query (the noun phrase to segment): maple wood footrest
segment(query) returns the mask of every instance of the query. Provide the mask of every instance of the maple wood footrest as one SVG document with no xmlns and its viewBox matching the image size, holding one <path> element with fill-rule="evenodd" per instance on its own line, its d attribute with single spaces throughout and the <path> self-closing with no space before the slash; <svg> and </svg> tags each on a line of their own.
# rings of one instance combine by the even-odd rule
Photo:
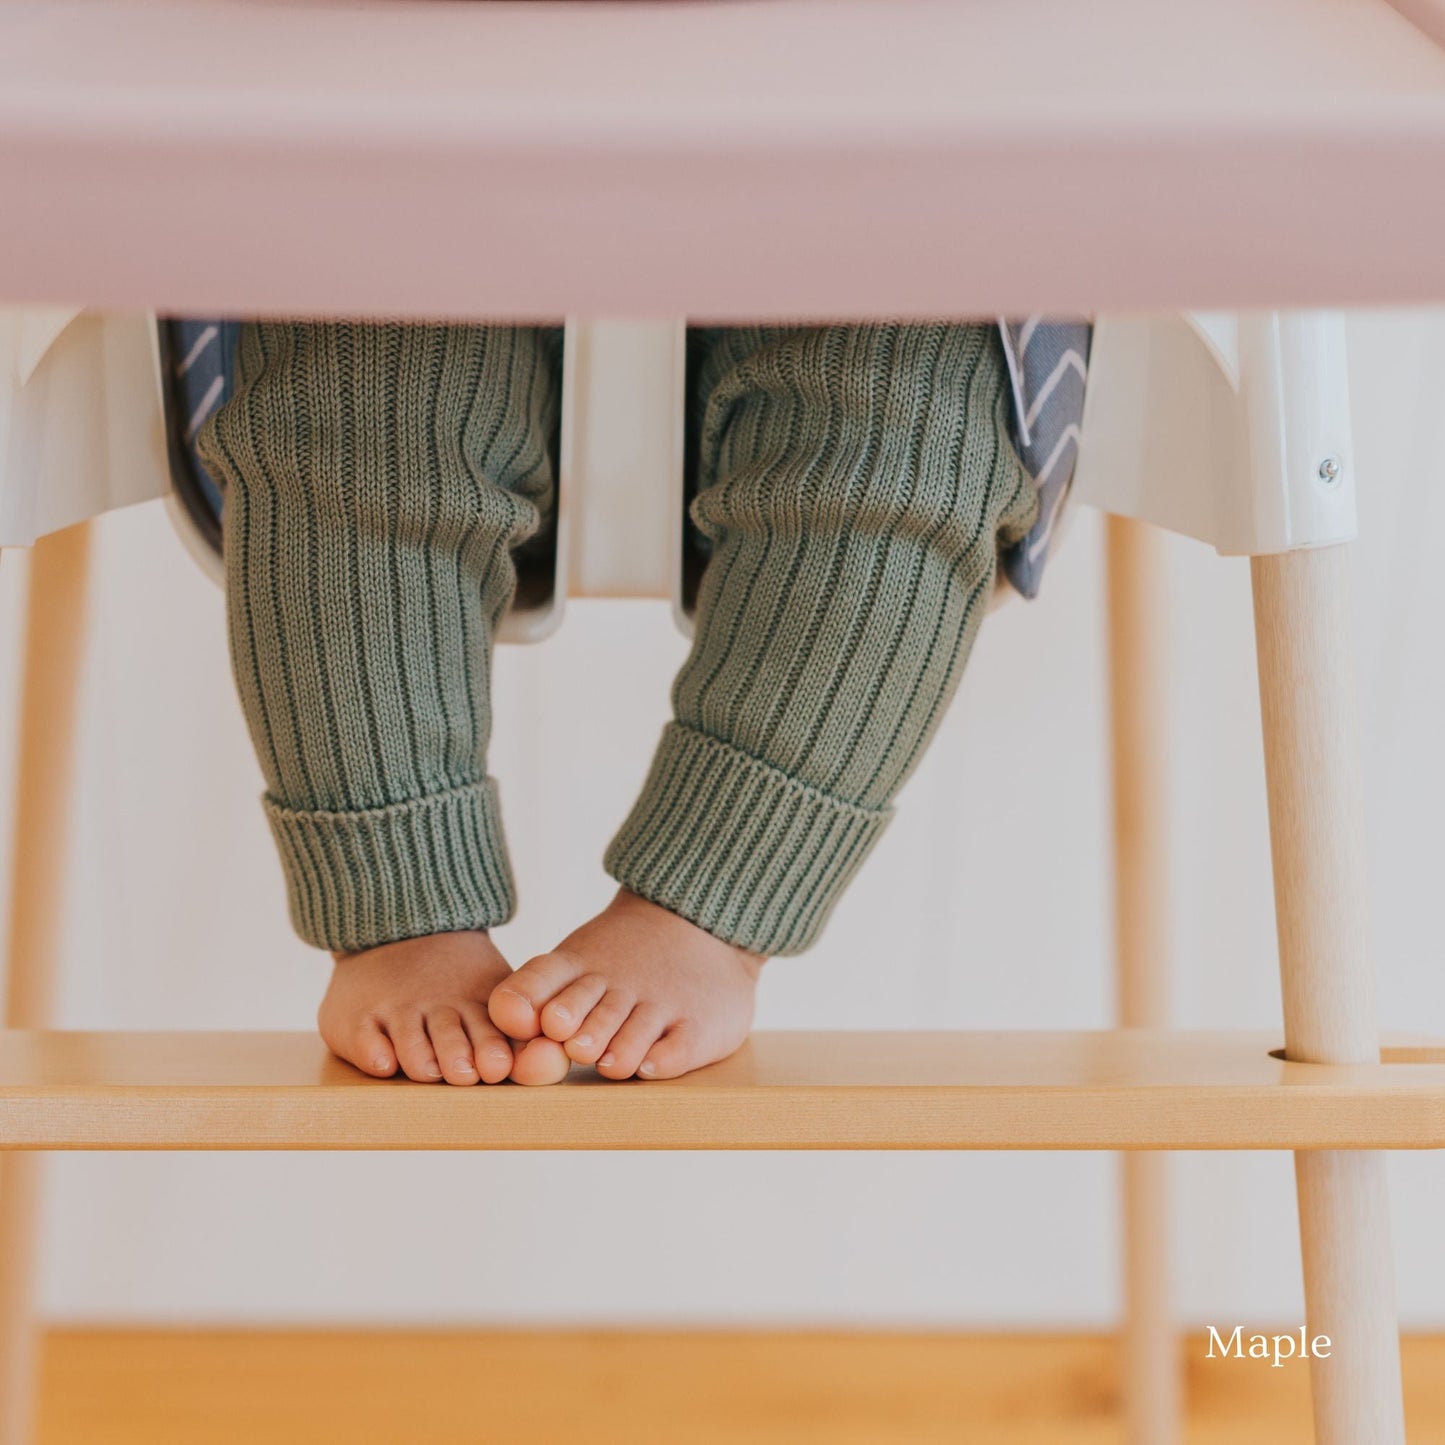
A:
<svg viewBox="0 0 1445 1445">
<path fill-rule="evenodd" d="M 1445 1045 L 1421 1041 L 1388 1045 L 1380 1064 L 1343 1066 L 1292 1063 L 1274 1055 L 1279 1038 L 1263 1032 L 1140 1032 L 948 1033 L 760 1033 L 734 1058 L 675 1082 L 611 1084 L 580 1068 L 562 1086 L 528 1089 L 513 1085 L 458 1087 L 372 1080 L 330 1056 L 316 1036 L 305 1033 L 0 1032 L 0 1147 L 51 1149 L 1302 1149 L 1445 1148 Z"/>
</svg>

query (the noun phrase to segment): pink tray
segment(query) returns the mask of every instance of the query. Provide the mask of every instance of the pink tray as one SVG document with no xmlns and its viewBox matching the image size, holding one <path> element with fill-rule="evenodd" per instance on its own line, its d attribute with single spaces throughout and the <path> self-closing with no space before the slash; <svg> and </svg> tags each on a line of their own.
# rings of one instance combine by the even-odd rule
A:
<svg viewBox="0 0 1445 1445">
<path fill-rule="evenodd" d="M 691 3 L 307 3 L 242 0 L 9 0 L 0 5 L 0 302 L 78 302 L 191 310 L 508 315 L 984 314 L 1017 310 L 1374 303 L 1445 299 L 1445 53 L 1384 0 L 695 0 Z"/>
</svg>

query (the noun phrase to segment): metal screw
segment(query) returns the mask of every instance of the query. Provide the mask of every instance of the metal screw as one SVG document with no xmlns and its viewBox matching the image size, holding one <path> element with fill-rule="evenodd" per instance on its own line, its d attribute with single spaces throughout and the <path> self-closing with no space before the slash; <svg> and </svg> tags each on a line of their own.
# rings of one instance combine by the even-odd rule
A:
<svg viewBox="0 0 1445 1445">
<path fill-rule="evenodd" d="M 1319 465 L 1317 474 L 1322 483 L 1328 486 L 1336 485 L 1341 479 L 1343 470 L 1341 463 L 1336 456 L 1327 456 Z"/>
</svg>

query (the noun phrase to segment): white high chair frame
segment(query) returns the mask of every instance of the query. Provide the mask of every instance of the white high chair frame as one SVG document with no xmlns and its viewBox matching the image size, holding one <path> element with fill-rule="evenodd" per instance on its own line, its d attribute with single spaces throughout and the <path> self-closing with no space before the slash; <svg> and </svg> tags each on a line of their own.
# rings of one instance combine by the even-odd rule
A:
<svg viewBox="0 0 1445 1445">
<path fill-rule="evenodd" d="M 804 0 L 698 6 L 209 6 L 190 0 L 117 0 L 105 7 L 13 0 L 0 11 L 0 289 L 21 304 L 80 294 L 100 305 L 192 313 L 659 316 L 916 315 L 1387 303 L 1445 295 L 1435 238 L 1445 230 L 1445 189 L 1417 183 L 1445 166 L 1445 15 L 1433 0 L 1222 0 L 1165 7 L 1129 0 L 986 7 L 917 0 L 904 27 L 886 0 L 834 0 L 827 25 Z M 55 1148 L 1080 1148 L 1128 1150 L 1129 1410 L 1133 1445 L 1165 1445 L 1177 1432 L 1177 1376 L 1168 1333 L 1161 1150 L 1282 1147 L 1295 1151 L 1308 1332 L 1336 1345 L 1311 1371 L 1316 1437 L 1324 1445 L 1402 1445 L 1404 1434 L 1383 1153 L 1386 1148 L 1445 1148 L 1445 1049 L 1418 1041 L 1379 1049 L 1368 938 L 1348 579 L 1354 484 L 1337 317 L 1273 311 L 1199 325 L 1210 346 L 1136 321 L 1100 327 L 1078 495 L 1251 555 L 1284 1007 L 1284 1054 L 1264 1034 L 1170 1034 L 1164 1020 L 1164 740 L 1158 688 L 1157 554 L 1135 521 L 1110 521 L 1110 599 L 1121 1025 L 1112 1035 L 758 1036 L 737 1058 L 674 1083 L 598 1088 L 445 1090 L 364 1082 L 304 1035 L 145 1036 L 49 1032 L 85 580 L 85 533 L 62 533 L 36 554 L 28 635 L 6 1025 L 0 1044 L 0 1246 L 5 1445 L 26 1439 L 35 1150 Z M 677 323 L 573 333 L 564 483 L 566 583 L 576 595 L 671 594 L 681 507 L 670 506 L 641 555 L 607 544 L 606 469 L 677 468 Z M 1193 436 L 1166 488 L 1127 407 L 1165 416 L 1153 359 L 1170 352 L 1198 374 L 1168 418 Z M 662 406 L 674 424 L 604 437 L 618 388 Z M 212 85 L 198 142 L 187 89 L 154 59 L 206 62 Z M 674 347 L 605 366 L 602 349 L 664 334 Z M 1058 235 L 1057 197 L 1069 197 L 1069 234 Z M 263 217 L 266 245 L 241 246 Z"/>
</svg>

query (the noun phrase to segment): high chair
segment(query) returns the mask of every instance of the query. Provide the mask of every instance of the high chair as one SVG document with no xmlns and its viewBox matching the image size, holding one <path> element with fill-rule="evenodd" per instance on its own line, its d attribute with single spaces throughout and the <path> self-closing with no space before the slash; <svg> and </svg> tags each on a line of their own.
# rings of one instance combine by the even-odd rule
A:
<svg viewBox="0 0 1445 1445">
<path fill-rule="evenodd" d="M 1349 646 L 1348 547 L 1356 524 L 1343 329 L 1338 313 L 1302 309 L 1138 319 L 1164 306 L 1311 307 L 1437 297 L 1445 192 L 1416 183 L 1445 160 L 1445 25 L 1431 0 L 1238 0 L 1162 7 L 1135 0 L 990 6 L 918 0 L 905 26 L 885 0 L 658 6 L 210 6 L 178 0 L 119 0 L 104 8 L 14 0 L 0 20 L 0 184 L 0 289 L 21 304 L 79 295 L 113 311 L 697 317 L 1105 313 L 1098 324 L 1075 496 L 1112 513 L 1109 542 L 1121 1025 L 1108 1033 L 758 1035 L 734 1059 L 669 1084 L 474 1091 L 380 1085 L 339 1064 L 312 1035 L 79 1034 L 47 1030 L 85 566 L 83 532 L 38 553 L 31 600 L 7 1024 L 0 1041 L 0 1148 L 621 1148 L 1102 1149 L 1127 1151 L 1130 1440 L 1165 1445 L 1177 1429 L 1163 1262 L 1161 1163 L 1169 1149 L 1294 1150 L 1309 1335 L 1329 1334 L 1334 1356 L 1311 1367 L 1316 1438 L 1325 1445 L 1399 1445 L 1404 1439 L 1383 1149 L 1445 1147 L 1445 1047 L 1414 1038 L 1379 1048 L 1367 932 L 1360 777 Z M 1172 1033 L 1163 1027 L 1163 733 L 1154 668 L 1164 643 L 1150 597 L 1157 563 L 1141 521 L 1251 556 L 1284 1008 L 1284 1033 Z M 667 596 L 684 618 L 680 321 L 644 320 L 570 327 L 558 542 L 549 586 L 508 621 L 510 635 L 538 637 L 559 623 L 567 595 Z M 7 1154 L 1 1198 L 11 1445 L 23 1438 L 24 1252 L 34 1153 Z M 84 317 L 134 386 L 151 327 Z M 212 83 L 200 132 L 185 129 L 195 93 L 174 78 L 204 60 Z M 641 500 L 651 539 L 609 536 L 618 505 Z M 163 471 L 164 434 L 153 424 L 132 451 Z"/>
</svg>

